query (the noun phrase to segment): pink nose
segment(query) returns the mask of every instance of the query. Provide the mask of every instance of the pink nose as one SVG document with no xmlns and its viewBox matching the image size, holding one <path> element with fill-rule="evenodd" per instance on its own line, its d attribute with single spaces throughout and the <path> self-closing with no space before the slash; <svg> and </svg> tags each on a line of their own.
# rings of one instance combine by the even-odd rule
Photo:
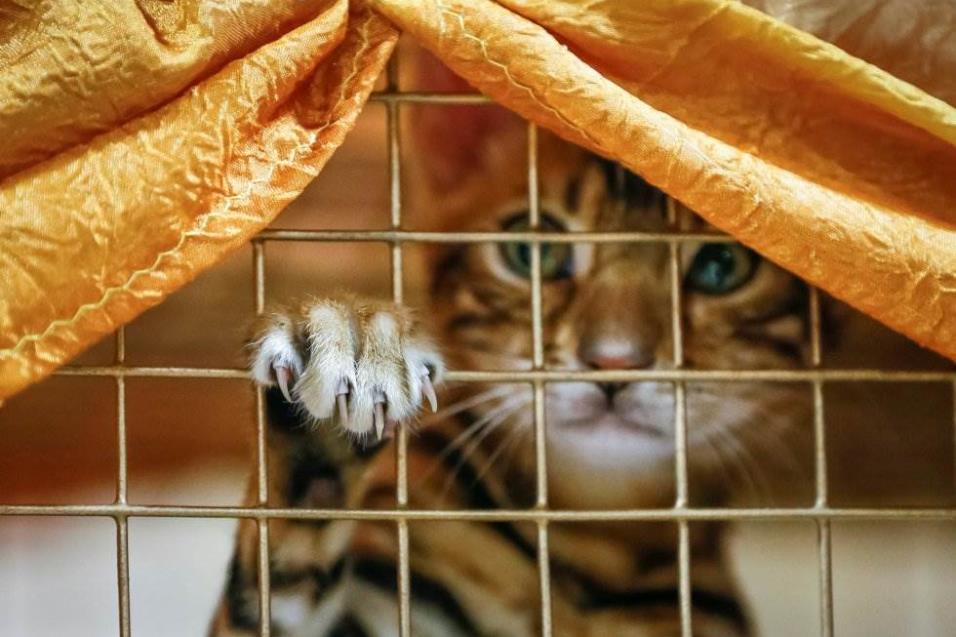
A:
<svg viewBox="0 0 956 637">
<path fill-rule="evenodd" d="M 622 349 L 618 343 L 616 347 L 604 347 L 596 343 L 582 348 L 580 355 L 583 362 L 593 369 L 600 370 L 617 370 L 640 369 L 648 368 L 654 364 L 654 357 L 652 352 L 630 345 Z"/>
</svg>

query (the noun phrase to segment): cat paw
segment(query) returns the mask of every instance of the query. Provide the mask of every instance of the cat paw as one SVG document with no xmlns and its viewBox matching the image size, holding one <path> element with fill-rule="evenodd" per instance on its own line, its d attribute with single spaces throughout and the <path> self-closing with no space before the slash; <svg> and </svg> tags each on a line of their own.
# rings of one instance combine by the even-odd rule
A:
<svg viewBox="0 0 956 637">
<path fill-rule="evenodd" d="M 437 410 L 436 387 L 444 370 L 443 360 L 407 307 L 389 303 L 351 299 L 318 299 L 306 303 L 296 310 L 276 312 L 264 317 L 252 343 L 251 375 L 256 382 L 267 387 L 278 387 L 287 401 L 299 404 L 315 419 L 334 421 L 347 431 L 363 437 L 370 436 L 380 439 L 397 424 L 412 419 L 426 400 L 433 411 Z"/>
</svg>

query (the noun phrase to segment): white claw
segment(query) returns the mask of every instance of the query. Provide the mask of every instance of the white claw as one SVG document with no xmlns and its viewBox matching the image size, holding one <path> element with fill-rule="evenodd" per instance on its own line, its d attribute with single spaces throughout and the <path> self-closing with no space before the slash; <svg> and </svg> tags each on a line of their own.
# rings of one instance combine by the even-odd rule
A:
<svg viewBox="0 0 956 637">
<path fill-rule="evenodd" d="M 381 440 L 384 434 L 385 424 L 385 418 L 384 407 L 382 403 L 376 403 L 373 419 L 373 423 L 377 440 Z"/>
<path fill-rule="evenodd" d="M 422 390 L 424 395 L 428 401 L 433 413 L 438 411 L 438 403 L 437 396 L 434 388 L 431 382 L 429 373 L 426 371 L 422 376 Z"/>
<path fill-rule="evenodd" d="M 292 380 L 293 374 L 292 370 L 286 366 L 278 365 L 274 367 L 276 379 L 281 392 L 287 402 L 292 403 L 293 401 L 289 388 L 290 381 Z"/>
<path fill-rule="evenodd" d="M 349 391 L 348 381 L 345 379 L 340 379 L 336 392 L 336 396 L 337 406 L 341 423 L 347 423 L 349 419 L 348 410 L 347 398 Z"/>
<path fill-rule="evenodd" d="M 347 394 L 338 394 L 337 397 L 337 406 L 339 414 L 340 423 L 344 424 L 349 421 L 347 398 Z"/>
<path fill-rule="evenodd" d="M 339 382 L 336 390 L 336 394 L 338 395 L 349 394 L 349 382 L 346 378 L 342 378 Z"/>
<path fill-rule="evenodd" d="M 385 406 L 385 395 L 380 391 L 376 391 L 373 418 L 373 428 L 374 428 L 377 440 L 381 440 L 383 438 L 386 422 L 384 404 Z"/>
</svg>

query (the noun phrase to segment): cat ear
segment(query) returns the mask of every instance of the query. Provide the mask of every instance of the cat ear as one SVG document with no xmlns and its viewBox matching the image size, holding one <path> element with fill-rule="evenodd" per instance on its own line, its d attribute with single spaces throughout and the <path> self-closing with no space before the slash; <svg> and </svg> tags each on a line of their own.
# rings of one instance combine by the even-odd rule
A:
<svg viewBox="0 0 956 637">
<path fill-rule="evenodd" d="M 408 109 L 407 125 L 421 178 L 425 180 L 432 193 L 440 195 L 460 190 L 465 184 L 488 176 L 488 172 L 515 151 L 521 152 L 524 142 L 524 123 L 520 118 L 502 107 L 492 104 L 463 105 L 433 104 L 418 104 Z M 403 58 L 409 71 L 407 78 L 416 90 L 440 93 L 476 93 L 475 89 L 427 51 L 416 48 Z"/>
</svg>

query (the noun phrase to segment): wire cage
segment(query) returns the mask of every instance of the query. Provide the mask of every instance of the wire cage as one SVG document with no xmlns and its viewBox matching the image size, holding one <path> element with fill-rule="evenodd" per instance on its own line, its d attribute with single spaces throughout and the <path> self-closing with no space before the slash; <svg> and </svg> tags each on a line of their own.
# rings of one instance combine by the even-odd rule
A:
<svg viewBox="0 0 956 637">
<path fill-rule="evenodd" d="M 270 636 L 269 520 L 278 519 L 349 519 L 393 522 L 398 536 L 398 626 L 400 636 L 411 636 L 409 545 L 409 524 L 418 521 L 507 521 L 531 523 L 537 528 L 537 562 L 540 586 L 540 626 L 544 636 L 553 634 L 549 564 L 549 524 L 572 521 L 661 521 L 676 524 L 678 535 L 679 611 L 683 637 L 692 636 L 691 551 L 689 524 L 701 521 L 811 521 L 816 527 L 820 636 L 834 635 L 831 523 L 844 520 L 956 520 L 956 508 L 847 508 L 831 506 L 828 485 L 824 385 L 836 382 L 946 382 L 956 391 L 956 372 L 869 369 L 829 369 L 822 367 L 820 294 L 813 288 L 810 294 L 811 367 L 798 370 L 700 370 L 684 368 L 680 260 L 682 243 L 715 239 L 714 235 L 678 232 L 570 232 L 559 235 L 538 231 L 541 218 L 538 190 L 537 128 L 528 123 L 527 198 L 531 229 L 521 232 L 443 232 L 406 230 L 403 225 L 402 146 L 399 123 L 401 108 L 411 104 L 446 105 L 481 105 L 490 101 L 478 94 L 400 91 L 395 60 L 389 65 L 386 86 L 370 98 L 386 110 L 390 228 L 367 231 L 266 229 L 252 241 L 253 277 L 251 288 L 256 313 L 263 313 L 266 301 L 266 251 L 282 248 L 283 242 L 374 242 L 389 246 L 392 298 L 397 304 L 404 300 L 403 277 L 404 249 L 408 244 L 526 242 L 531 246 L 531 306 L 532 368 L 528 371 L 452 370 L 447 375 L 448 382 L 519 383 L 532 386 L 537 495 L 534 508 L 526 510 L 417 510 L 409 508 L 408 433 L 403 427 L 397 431 L 395 508 L 391 510 L 272 509 L 267 505 L 268 484 L 265 407 L 262 389 L 257 391 L 255 406 L 256 435 L 255 504 L 248 506 L 189 506 L 133 504 L 128 500 L 127 379 L 146 377 L 190 379 L 209 378 L 246 379 L 245 369 L 201 367 L 133 366 L 126 364 L 126 332 L 122 327 L 115 334 L 115 361 L 110 365 L 67 366 L 55 373 L 62 376 L 111 377 L 115 382 L 116 431 L 118 462 L 115 503 L 107 504 L 34 505 L 0 505 L 0 516 L 91 516 L 115 520 L 116 568 L 119 596 L 119 634 L 131 636 L 129 522 L 132 517 L 254 519 L 258 529 L 258 587 L 261 637 Z M 542 305 L 541 244 L 546 243 L 664 243 L 669 251 L 674 370 L 562 371 L 547 368 L 544 355 Z M 623 382 L 648 381 L 672 383 L 675 397 L 675 470 L 676 498 L 672 507 L 657 509 L 607 510 L 556 510 L 549 507 L 545 401 L 545 384 L 559 381 Z M 805 507 L 702 508 L 691 505 L 688 485 L 686 383 L 699 382 L 782 382 L 807 384 L 812 392 L 815 502 Z"/>
</svg>

